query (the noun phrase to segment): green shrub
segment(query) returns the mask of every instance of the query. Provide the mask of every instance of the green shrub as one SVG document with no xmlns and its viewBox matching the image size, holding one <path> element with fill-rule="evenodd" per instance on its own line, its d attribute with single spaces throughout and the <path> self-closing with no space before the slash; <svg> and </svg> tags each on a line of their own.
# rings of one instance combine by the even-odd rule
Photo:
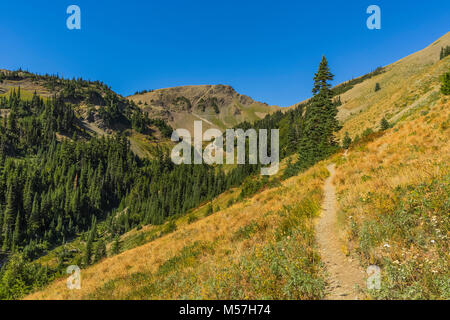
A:
<svg viewBox="0 0 450 320">
<path fill-rule="evenodd" d="M 232 237 L 234 241 L 247 239 L 251 238 L 252 235 L 258 231 L 259 227 L 257 223 L 256 222 L 252 222 L 242 227 L 235 232 Z"/>
<path fill-rule="evenodd" d="M 366 128 L 362 134 L 363 139 L 364 138 L 368 136 L 374 132 L 371 128 Z"/>
<path fill-rule="evenodd" d="M 350 146 L 352 142 L 352 140 L 349 135 L 348 132 L 346 132 L 343 140 L 343 147 L 344 149 L 348 149 Z"/>
<path fill-rule="evenodd" d="M 176 231 L 177 227 L 175 222 L 173 219 L 166 224 L 160 234 L 160 236 L 162 236 L 173 232 Z"/>
<path fill-rule="evenodd" d="M 189 215 L 188 219 L 188 223 L 190 224 L 198 220 L 198 217 L 194 215 Z"/>
<path fill-rule="evenodd" d="M 390 123 L 385 119 L 387 118 L 383 117 L 380 123 L 381 130 L 384 131 L 390 128 Z"/>
<path fill-rule="evenodd" d="M 374 91 L 376 92 L 380 90 L 381 88 L 379 83 L 376 83 Z"/>
</svg>

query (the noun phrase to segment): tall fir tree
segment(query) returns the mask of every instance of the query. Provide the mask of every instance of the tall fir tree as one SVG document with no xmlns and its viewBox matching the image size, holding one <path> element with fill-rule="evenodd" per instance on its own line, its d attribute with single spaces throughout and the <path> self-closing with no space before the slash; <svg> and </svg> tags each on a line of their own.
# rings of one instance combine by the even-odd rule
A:
<svg viewBox="0 0 450 320">
<path fill-rule="evenodd" d="M 448 72 L 441 76 L 441 83 L 442 81 L 441 88 L 441 92 L 445 95 L 450 95 L 450 72 Z"/>
<path fill-rule="evenodd" d="M 350 146 L 352 142 L 352 139 L 350 137 L 348 132 L 345 132 L 345 135 L 343 141 L 343 147 L 344 149 L 348 149 Z"/>
<path fill-rule="evenodd" d="M 332 101 L 333 95 L 330 82 L 334 77 L 329 68 L 326 58 L 322 57 L 318 70 L 314 77 L 313 96 L 307 106 L 303 121 L 304 125 L 303 132 L 299 145 L 299 158 L 297 164 L 300 169 L 304 169 L 329 155 L 337 145 L 333 134 L 341 128 L 336 118 L 337 114 L 337 104 Z"/>
<path fill-rule="evenodd" d="M 384 131 L 390 128 L 390 124 L 386 118 L 384 117 L 383 117 L 380 123 L 380 127 L 382 131 Z"/>
</svg>

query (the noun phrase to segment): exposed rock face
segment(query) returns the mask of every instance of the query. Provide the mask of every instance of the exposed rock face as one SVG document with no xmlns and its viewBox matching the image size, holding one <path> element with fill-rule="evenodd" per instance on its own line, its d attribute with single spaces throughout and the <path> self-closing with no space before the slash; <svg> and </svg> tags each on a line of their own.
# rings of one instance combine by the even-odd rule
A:
<svg viewBox="0 0 450 320">
<path fill-rule="evenodd" d="M 185 86 L 162 89 L 135 95 L 128 98 L 136 103 L 152 117 L 159 117 L 165 119 L 175 128 L 184 128 L 188 129 L 193 128 L 193 121 L 204 120 L 204 127 L 213 127 L 221 129 L 232 127 L 243 121 L 248 121 L 252 122 L 259 119 L 267 114 L 277 110 L 280 108 L 255 101 L 250 97 L 237 93 L 231 86 L 225 85 L 199 85 L 197 86 Z"/>
</svg>

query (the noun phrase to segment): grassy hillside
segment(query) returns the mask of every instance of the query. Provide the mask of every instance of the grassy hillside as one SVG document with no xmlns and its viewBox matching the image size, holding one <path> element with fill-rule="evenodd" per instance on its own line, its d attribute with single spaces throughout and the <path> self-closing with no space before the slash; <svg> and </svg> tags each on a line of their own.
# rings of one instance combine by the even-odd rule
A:
<svg viewBox="0 0 450 320">
<path fill-rule="evenodd" d="M 337 176 L 335 180 L 338 190 L 340 209 L 339 219 L 342 225 L 342 237 L 346 245 L 344 251 L 349 254 L 356 254 L 364 266 L 377 265 L 383 269 L 382 290 L 370 292 L 373 297 L 395 299 L 450 299 L 449 247 L 450 225 L 449 215 L 450 209 L 450 129 L 450 97 L 438 97 L 434 103 L 426 104 L 412 112 L 401 121 L 378 137 L 376 133 L 367 137 L 371 141 L 354 145 L 350 150 L 347 158 L 341 157 L 338 162 Z"/>
<path fill-rule="evenodd" d="M 393 124 L 409 113 L 434 103 L 439 97 L 440 82 L 439 77 L 450 69 L 450 57 L 440 60 L 440 49 L 450 44 L 450 32 L 449 32 L 426 48 L 385 67 L 384 72 L 361 83 L 356 85 L 350 90 L 339 96 L 342 103 L 340 107 L 338 117 L 345 124 L 339 135 L 340 139 L 347 130 L 353 139 L 356 135 L 361 136 L 364 130 L 368 128 L 375 130 L 379 129 L 380 120 L 384 117 Z M 375 87 L 378 82 L 381 90 L 375 91 Z"/>
<path fill-rule="evenodd" d="M 322 184 L 328 173 L 322 162 L 300 176 L 292 178 L 277 186 L 271 187 L 252 197 L 233 204 L 229 201 L 236 192 L 223 194 L 217 201 L 221 209 L 210 215 L 196 211 L 176 221 L 177 228 L 173 232 L 139 247 L 106 259 L 94 266 L 83 271 L 83 285 L 80 291 L 67 291 L 64 279 L 57 281 L 44 291 L 31 295 L 28 299 L 162 299 L 166 298 L 221 299 L 231 298 L 252 299 L 313 299 L 322 297 L 325 286 L 319 257 L 314 246 L 313 219 L 319 212 L 322 195 Z"/>
</svg>

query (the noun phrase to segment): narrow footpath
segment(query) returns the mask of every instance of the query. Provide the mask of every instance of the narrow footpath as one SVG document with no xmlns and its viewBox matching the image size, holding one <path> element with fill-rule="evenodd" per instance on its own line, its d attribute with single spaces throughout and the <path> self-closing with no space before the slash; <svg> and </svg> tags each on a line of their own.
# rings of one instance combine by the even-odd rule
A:
<svg viewBox="0 0 450 320">
<path fill-rule="evenodd" d="M 348 257 L 343 253 L 341 243 L 338 235 L 337 228 L 336 194 L 333 182 L 335 175 L 335 164 L 332 164 L 327 167 L 331 175 L 326 179 L 324 186 L 324 198 L 321 215 L 316 226 L 316 235 L 322 260 L 325 264 L 328 275 L 328 282 L 325 299 L 330 300 L 356 300 L 361 298 L 358 291 L 358 287 L 363 289 L 365 285 L 365 274 L 358 262 Z"/>
</svg>

